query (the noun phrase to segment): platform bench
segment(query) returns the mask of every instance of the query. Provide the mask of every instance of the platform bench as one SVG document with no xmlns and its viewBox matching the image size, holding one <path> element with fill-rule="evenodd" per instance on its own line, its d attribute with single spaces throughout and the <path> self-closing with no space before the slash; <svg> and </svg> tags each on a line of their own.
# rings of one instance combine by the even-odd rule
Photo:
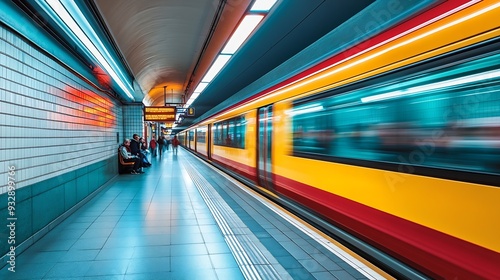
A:
<svg viewBox="0 0 500 280">
<path fill-rule="evenodd" d="M 120 174 L 127 173 L 131 172 L 133 170 L 134 162 L 125 162 L 121 153 L 119 151 L 118 154 L 118 164 L 119 172 Z"/>
</svg>

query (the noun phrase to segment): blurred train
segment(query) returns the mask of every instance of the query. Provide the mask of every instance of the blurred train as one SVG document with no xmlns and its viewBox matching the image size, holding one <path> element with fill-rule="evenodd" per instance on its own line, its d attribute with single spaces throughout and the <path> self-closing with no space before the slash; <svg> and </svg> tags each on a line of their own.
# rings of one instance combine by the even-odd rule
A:
<svg viewBox="0 0 500 280">
<path fill-rule="evenodd" d="M 197 124 L 178 134 L 183 146 L 204 158 L 243 178 L 270 196 L 293 202 L 352 235 L 400 260 L 433 279 L 500 279 L 500 1 L 445 1 L 397 26 L 328 59 Z"/>
</svg>

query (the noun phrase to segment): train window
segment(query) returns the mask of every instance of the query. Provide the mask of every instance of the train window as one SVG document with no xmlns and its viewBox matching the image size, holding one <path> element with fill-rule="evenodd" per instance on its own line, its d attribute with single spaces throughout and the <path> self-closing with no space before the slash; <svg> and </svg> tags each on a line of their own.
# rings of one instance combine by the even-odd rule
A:
<svg viewBox="0 0 500 280">
<path fill-rule="evenodd" d="M 221 142 L 222 133 L 221 128 L 221 124 L 219 123 L 214 123 L 212 127 L 213 131 L 213 142 L 216 146 L 217 145 Z"/>
<path fill-rule="evenodd" d="M 206 134 L 207 128 L 205 127 L 201 127 L 203 128 L 197 128 L 196 131 L 196 141 L 199 143 L 206 143 Z"/>
<path fill-rule="evenodd" d="M 234 137 L 235 123 L 235 119 L 230 119 L 229 121 L 228 119 L 227 126 L 228 128 L 225 141 L 226 146 L 230 146 L 231 148 L 235 143 L 234 144 L 235 135 Z"/>
<path fill-rule="evenodd" d="M 500 54 L 492 54 L 447 65 L 411 72 L 402 77 L 396 73 L 372 86 L 349 90 L 341 93 L 337 90 L 322 93 L 320 97 L 303 99 L 294 102 L 293 107 L 288 113 L 292 122 L 293 152 L 295 156 L 342 162 L 342 159 L 350 159 L 389 163 L 396 166 L 407 165 L 462 171 L 468 171 L 495 174 L 500 174 L 500 82 Z"/>
<path fill-rule="evenodd" d="M 214 145 L 231 147 L 243 149 L 245 148 L 245 139 L 246 121 L 244 117 L 240 116 L 227 120 L 215 123 L 213 124 L 214 130 Z"/>
<path fill-rule="evenodd" d="M 242 117 L 240 117 L 236 123 L 235 128 L 235 139 L 234 139 L 236 148 L 237 147 L 244 148 L 245 146 L 245 141 L 244 143 L 245 137 L 246 130 L 245 132 L 246 124 L 246 120 Z"/>
<path fill-rule="evenodd" d="M 178 136 L 178 138 L 180 142 L 180 143 L 185 144 L 184 138 L 185 139 L 184 133 L 180 133 L 176 135 Z"/>
</svg>

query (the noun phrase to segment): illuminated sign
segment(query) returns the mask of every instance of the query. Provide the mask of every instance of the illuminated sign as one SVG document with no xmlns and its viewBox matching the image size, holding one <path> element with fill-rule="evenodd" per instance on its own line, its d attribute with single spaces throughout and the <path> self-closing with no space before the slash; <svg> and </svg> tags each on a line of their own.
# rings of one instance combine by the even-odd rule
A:
<svg viewBox="0 0 500 280">
<path fill-rule="evenodd" d="M 176 107 L 150 106 L 152 107 L 144 107 L 144 121 L 166 122 L 167 121 L 175 121 L 176 109 Z"/>
<path fill-rule="evenodd" d="M 175 119 L 175 114 L 153 114 L 155 115 L 148 114 L 150 115 L 144 115 L 144 121 L 154 121 L 158 122 L 167 121 L 174 121 Z"/>
<path fill-rule="evenodd" d="M 161 107 L 146 107 L 144 108 L 144 112 L 147 114 L 160 114 L 171 113 L 175 114 L 176 110 L 176 107 L 165 107 L 159 106 Z"/>
<path fill-rule="evenodd" d="M 195 109 L 192 107 L 191 107 L 187 108 L 187 110 L 186 115 L 189 116 L 195 116 Z"/>
</svg>

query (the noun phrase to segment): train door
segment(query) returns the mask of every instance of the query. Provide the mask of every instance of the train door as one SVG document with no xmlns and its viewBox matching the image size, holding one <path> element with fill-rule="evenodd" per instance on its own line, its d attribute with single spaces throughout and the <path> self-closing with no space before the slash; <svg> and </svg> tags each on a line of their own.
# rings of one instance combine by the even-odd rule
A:
<svg viewBox="0 0 500 280">
<path fill-rule="evenodd" d="M 258 115 L 258 153 L 257 164 L 259 185 L 269 190 L 273 191 L 272 168 L 272 156 L 271 152 L 272 140 L 272 105 L 265 107 L 259 108 Z"/>
<path fill-rule="evenodd" d="M 210 124 L 208 124 L 206 138 L 207 144 L 206 142 L 207 150 L 207 156 L 210 161 L 212 158 L 212 125 Z"/>
<path fill-rule="evenodd" d="M 198 152 L 198 128 L 195 128 L 194 131 L 193 142 L 194 140 L 193 147 L 194 145 L 193 149 L 197 152 Z"/>
</svg>

